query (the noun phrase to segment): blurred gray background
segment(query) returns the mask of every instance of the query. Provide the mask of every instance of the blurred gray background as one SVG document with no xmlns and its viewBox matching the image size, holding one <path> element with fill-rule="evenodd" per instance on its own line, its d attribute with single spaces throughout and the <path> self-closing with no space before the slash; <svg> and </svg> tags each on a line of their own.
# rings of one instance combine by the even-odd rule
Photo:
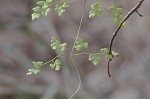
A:
<svg viewBox="0 0 150 99">
<path fill-rule="evenodd" d="M 61 57 L 62 63 L 63 63 L 61 71 L 54 71 L 49 68 L 49 66 L 43 66 L 41 73 L 36 75 L 26 76 L 27 71 L 29 68 L 33 68 L 32 63 L 33 60 L 36 61 L 40 60 L 45 62 L 59 54 L 50 48 L 50 40 L 52 36 L 57 37 L 60 41 L 68 43 L 69 47 L 65 53 L 69 53 L 72 47 L 80 20 L 81 16 L 83 0 L 69 0 L 70 7 L 63 16 L 59 17 L 56 13 L 53 8 L 47 17 L 42 17 L 34 21 L 31 21 L 32 8 L 35 4 L 35 0 L 0 0 L 0 99 L 68 99 L 77 88 L 78 86 L 78 77 L 74 67 L 69 57 Z M 88 60 L 88 56 L 76 56 L 75 60 L 81 74 L 82 83 L 80 91 L 72 99 L 150 99 L 150 37 L 150 0 L 145 0 L 139 11 L 144 17 L 139 17 L 136 12 L 126 21 L 127 27 L 120 30 L 116 38 L 113 46 L 113 50 L 119 52 L 120 56 L 111 62 L 111 71 L 113 77 L 109 78 L 107 72 L 107 60 L 103 57 L 101 62 L 96 66 L 92 65 Z M 89 52 L 96 52 L 103 47 L 108 47 L 111 38 L 114 31 L 116 27 L 111 20 L 111 16 L 108 12 L 104 11 L 103 16 L 90 19 L 88 17 L 88 13 L 90 9 L 90 5 L 97 0 L 87 0 L 86 12 L 81 29 L 80 35 L 79 36 L 89 43 Z M 139 1 L 137 0 L 100 0 L 103 6 L 107 8 L 112 5 L 115 5 L 123 8 L 123 16 Z"/>
</svg>

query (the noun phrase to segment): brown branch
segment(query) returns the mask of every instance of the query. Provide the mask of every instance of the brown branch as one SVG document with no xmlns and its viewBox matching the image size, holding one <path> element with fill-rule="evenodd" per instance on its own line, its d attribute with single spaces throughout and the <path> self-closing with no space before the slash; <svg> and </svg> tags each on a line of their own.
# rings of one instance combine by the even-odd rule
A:
<svg viewBox="0 0 150 99">
<path fill-rule="evenodd" d="M 141 17 L 143 17 L 142 13 L 141 15 L 136 9 L 137 14 Z"/>
<path fill-rule="evenodd" d="M 113 34 L 110 44 L 109 49 L 109 54 L 112 54 L 111 51 L 112 53 L 112 47 L 114 40 L 118 33 L 118 32 L 122 26 L 125 21 L 135 12 L 137 12 L 137 11 L 141 6 L 144 1 L 145 0 L 139 0 L 139 2 L 135 5 L 136 6 L 132 8 L 131 11 L 129 11 L 127 15 L 126 15 L 124 19 L 120 24 Z M 108 72 L 109 71 L 109 66 L 111 60 L 109 60 L 108 62 Z M 109 75 L 110 78 L 111 76 L 109 73 L 109 72 L 108 73 Z M 112 55 L 112 56 L 113 56 L 114 55 Z"/>
<path fill-rule="evenodd" d="M 111 77 L 110 68 L 110 63 L 112 59 L 109 59 L 108 62 L 108 73 L 109 77 Z"/>
</svg>

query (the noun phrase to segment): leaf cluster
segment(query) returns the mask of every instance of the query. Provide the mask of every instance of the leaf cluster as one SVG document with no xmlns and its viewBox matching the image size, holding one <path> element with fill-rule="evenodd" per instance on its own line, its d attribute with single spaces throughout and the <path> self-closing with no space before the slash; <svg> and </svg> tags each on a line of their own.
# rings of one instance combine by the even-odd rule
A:
<svg viewBox="0 0 150 99">
<path fill-rule="evenodd" d="M 67 2 L 64 0 L 58 1 L 60 2 L 54 2 L 53 4 L 53 0 L 46 0 L 44 1 L 39 1 L 37 2 L 37 6 L 33 8 L 34 13 L 32 15 L 32 20 L 33 20 L 40 17 L 41 16 L 47 16 L 50 11 L 50 6 L 54 4 L 55 6 L 55 10 L 59 16 L 61 16 L 69 6 Z M 27 75 L 35 74 L 39 73 L 42 66 L 46 64 L 49 64 L 50 68 L 56 70 L 60 70 L 61 68 L 61 62 L 58 58 L 53 58 L 53 59 L 49 61 L 44 63 L 40 61 L 35 62 L 35 61 L 32 62 L 34 66 L 34 69 L 29 69 Z M 108 48 L 101 48 L 99 52 L 97 53 L 85 53 L 88 54 L 88 60 L 94 64 L 95 65 L 96 65 L 100 62 L 101 58 L 101 54 L 105 54 L 105 57 L 110 60 L 118 56 L 118 53 L 117 53 L 113 51 L 110 54 Z M 113 6 L 108 8 L 109 12 L 113 15 L 113 17 L 112 19 L 115 24 L 120 24 L 124 18 L 124 17 L 125 16 L 121 15 L 122 11 L 122 8 L 117 7 Z M 100 16 L 103 12 L 101 4 L 97 2 L 91 5 L 91 10 L 89 12 L 89 18 L 95 17 L 96 16 Z M 57 39 L 54 37 L 52 37 L 50 46 L 52 47 L 50 48 L 60 51 L 65 51 L 67 48 L 67 43 L 62 43 Z M 83 40 L 82 38 L 78 37 L 77 38 L 75 42 L 75 46 L 74 47 L 76 51 L 82 51 L 85 55 L 84 50 L 88 48 L 88 43 L 84 41 Z M 125 27 L 125 23 L 124 22 L 123 27 Z M 76 54 L 76 55 L 80 55 L 81 53 L 80 54 Z"/>
<path fill-rule="evenodd" d="M 54 62 L 49 65 L 51 69 L 60 70 L 61 66 L 61 61 L 58 59 L 57 58 Z"/>
<path fill-rule="evenodd" d="M 90 61 L 95 65 L 97 65 L 100 61 L 100 56 L 96 54 L 90 54 L 89 57 L 89 61 Z"/>
<path fill-rule="evenodd" d="M 36 74 L 37 74 L 42 70 L 40 70 L 43 63 L 44 62 L 39 61 L 37 62 L 33 61 L 32 64 L 34 65 L 34 69 L 29 69 L 27 75 Z"/>
<path fill-rule="evenodd" d="M 113 6 L 111 7 L 109 7 L 109 11 L 111 12 L 113 16 L 112 20 L 114 23 L 115 24 L 119 25 L 122 21 L 124 18 L 124 16 L 120 14 L 122 13 L 122 8 L 117 7 Z M 124 22 L 122 26 L 125 27 L 125 23 Z"/>
<path fill-rule="evenodd" d="M 39 1 L 35 4 L 37 4 L 37 6 L 33 8 L 32 20 L 33 20 L 40 17 L 41 16 L 47 16 L 50 11 L 50 6 L 54 4 L 55 5 L 55 9 L 58 15 L 61 16 L 65 11 L 65 9 L 69 7 L 69 6 L 65 0 L 53 3 L 52 4 L 53 0 L 47 0 L 45 1 Z"/>
<path fill-rule="evenodd" d="M 37 2 L 37 6 L 33 8 L 34 13 L 32 15 L 32 20 L 33 20 L 40 17 L 41 16 L 47 16 L 50 11 L 50 6 L 54 4 L 55 6 L 55 10 L 59 16 L 61 16 L 69 6 L 69 4 L 64 0 L 57 2 L 53 3 L 52 4 L 53 0 L 48 0 L 44 1 L 39 1 Z M 110 6 L 112 7 L 109 7 L 108 11 L 111 12 L 111 13 L 113 16 L 112 20 L 114 24 L 119 25 L 122 21 L 124 18 L 124 17 L 122 14 L 121 16 L 122 10 L 123 9 L 115 6 Z M 93 17 L 102 15 L 103 12 L 101 4 L 98 2 L 94 3 L 91 6 L 91 10 L 89 12 L 89 18 L 92 18 Z M 125 23 L 123 23 L 122 27 L 125 27 Z"/>
<path fill-rule="evenodd" d="M 66 11 L 64 10 L 70 6 L 66 3 L 68 2 L 62 2 L 64 3 L 59 2 L 59 3 L 55 5 L 55 9 L 58 15 L 60 16 Z"/>
<path fill-rule="evenodd" d="M 118 57 L 119 54 L 117 52 L 113 51 L 110 53 L 109 52 L 108 48 L 102 48 L 100 51 L 100 52 L 105 54 L 107 59 L 113 59 L 114 57 Z"/>
<path fill-rule="evenodd" d="M 99 53 L 89 54 L 89 61 L 90 61 L 95 65 L 96 65 L 100 62 L 101 58 L 100 54 L 101 56 L 101 54 L 105 54 L 105 57 L 108 59 L 113 59 L 113 58 L 118 56 L 118 53 L 117 53 L 113 51 L 112 50 L 112 54 L 109 54 L 109 52 L 108 48 L 101 48 Z"/>
<path fill-rule="evenodd" d="M 97 16 L 100 16 L 101 15 L 103 11 L 102 10 L 102 5 L 101 7 L 100 3 L 95 3 L 91 5 L 91 11 L 89 13 L 89 18 Z"/>
<path fill-rule="evenodd" d="M 94 64 L 95 65 L 96 65 L 100 62 L 101 58 L 100 54 L 101 56 L 101 54 L 105 54 L 107 59 L 113 59 L 113 58 L 118 56 L 118 53 L 117 53 L 113 51 L 112 50 L 112 54 L 110 54 L 108 48 L 101 48 L 99 52 L 97 53 L 87 53 L 82 50 L 84 50 L 88 48 L 88 43 L 83 41 L 83 39 L 79 37 L 78 37 L 75 42 L 75 47 L 76 51 L 80 51 L 84 52 L 81 54 L 87 54 L 89 55 L 88 58 L 89 56 L 88 60 Z M 51 60 L 45 63 L 44 63 L 40 61 L 35 62 L 35 61 L 32 62 L 34 66 L 34 69 L 29 69 L 27 75 L 35 74 L 39 73 L 42 66 L 48 64 L 49 64 L 50 68 L 56 70 L 60 70 L 61 68 L 61 64 L 62 64 L 60 60 L 56 57 Z M 67 47 L 67 43 L 62 43 L 57 39 L 54 37 L 52 37 L 50 47 L 51 45 L 52 49 L 56 49 L 60 51 L 64 51 Z M 81 53 L 80 54 L 76 54 L 76 55 L 80 55 Z"/>
<path fill-rule="evenodd" d="M 40 17 L 41 16 L 47 16 L 49 11 L 50 11 L 50 6 L 52 2 L 52 0 L 47 0 L 45 1 L 39 1 L 37 2 L 37 6 L 33 8 L 34 13 L 32 15 L 32 20 L 33 20 Z"/>
<path fill-rule="evenodd" d="M 75 42 L 75 47 L 76 51 L 83 51 L 83 50 L 88 48 L 88 43 L 84 42 L 83 39 L 82 40 L 79 36 Z"/>
<path fill-rule="evenodd" d="M 60 43 L 60 41 L 53 37 L 52 37 L 51 41 L 51 45 L 49 45 L 53 48 L 51 49 L 57 49 L 61 51 L 64 51 L 67 47 L 67 43 Z"/>
<path fill-rule="evenodd" d="M 29 69 L 27 75 L 36 74 L 37 74 L 42 70 L 40 70 L 43 65 L 50 63 L 49 65 L 51 68 L 52 69 L 56 70 L 60 70 L 61 66 L 61 61 L 58 59 L 57 58 L 54 62 L 53 60 L 55 59 L 53 59 L 49 61 L 45 63 L 44 63 L 40 61 L 35 62 L 34 60 L 32 63 L 34 65 L 34 69 Z M 49 45 L 53 48 L 51 49 L 57 49 L 61 51 L 64 51 L 66 49 L 67 43 L 62 43 L 58 40 L 56 38 L 52 37 L 51 41 L 51 45 Z"/>
</svg>

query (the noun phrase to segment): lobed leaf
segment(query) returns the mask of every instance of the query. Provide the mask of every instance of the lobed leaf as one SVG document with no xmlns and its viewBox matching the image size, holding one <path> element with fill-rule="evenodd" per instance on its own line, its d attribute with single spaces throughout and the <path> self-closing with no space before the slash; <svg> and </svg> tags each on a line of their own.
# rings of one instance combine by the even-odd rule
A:
<svg viewBox="0 0 150 99">
<path fill-rule="evenodd" d="M 80 37 L 78 37 L 75 43 L 75 47 L 76 51 L 81 51 L 88 48 L 88 43 L 84 42 Z"/>
<path fill-rule="evenodd" d="M 37 74 L 41 71 L 38 69 L 29 69 L 27 75 L 36 74 Z"/>
<path fill-rule="evenodd" d="M 101 53 L 105 53 L 105 54 L 109 52 L 108 48 L 101 48 L 100 51 Z"/>
<path fill-rule="evenodd" d="M 113 23 L 118 25 L 123 21 L 124 17 L 125 16 L 121 15 L 122 11 L 122 8 L 117 7 L 113 6 L 111 7 L 109 7 L 109 11 L 113 14 L 113 18 L 112 19 Z M 125 27 L 125 23 L 123 23 L 122 27 Z"/>
<path fill-rule="evenodd" d="M 37 2 L 37 6 L 33 8 L 33 12 L 34 11 L 32 15 L 32 20 L 33 20 L 40 17 L 41 16 L 47 16 L 50 11 L 50 8 L 49 8 L 52 2 L 52 0 L 48 0 L 44 1 L 39 1 Z"/>
<path fill-rule="evenodd" d="M 57 59 L 53 62 L 55 63 L 52 63 L 49 65 L 51 69 L 60 70 L 61 66 L 61 61 L 58 59 Z"/>
<path fill-rule="evenodd" d="M 95 3 L 91 5 L 91 11 L 89 11 L 89 18 L 97 16 L 100 16 L 101 15 L 103 11 L 102 12 L 102 8 L 100 4 L 101 3 Z"/>
<path fill-rule="evenodd" d="M 55 9 L 58 15 L 60 16 L 66 11 L 64 10 L 70 6 L 66 3 L 68 2 L 63 2 L 62 4 L 61 2 L 55 5 Z"/>
<path fill-rule="evenodd" d="M 61 45 L 60 41 L 53 37 L 52 36 L 50 47 L 51 45 L 52 49 L 57 49 L 63 51 L 67 48 L 67 43 L 62 43 Z"/>
<path fill-rule="evenodd" d="M 100 61 L 100 56 L 95 54 L 90 54 L 89 57 L 89 61 L 90 61 L 95 65 L 97 65 Z"/>
<path fill-rule="evenodd" d="M 40 61 L 36 62 L 34 61 L 32 62 L 35 68 L 40 68 L 42 66 L 43 62 Z"/>
</svg>

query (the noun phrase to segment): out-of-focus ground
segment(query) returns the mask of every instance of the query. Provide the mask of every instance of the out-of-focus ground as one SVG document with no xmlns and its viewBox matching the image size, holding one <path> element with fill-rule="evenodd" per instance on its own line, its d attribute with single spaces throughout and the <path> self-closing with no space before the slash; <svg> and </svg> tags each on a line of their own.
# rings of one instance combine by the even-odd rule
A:
<svg viewBox="0 0 150 99">
<path fill-rule="evenodd" d="M 68 99 L 76 89 L 78 85 L 78 79 L 77 74 L 73 65 L 69 57 L 65 57 L 61 58 L 62 62 L 62 67 L 61 71 L 54 71 L 49 68 L 49 66 L 43 66 L 41 73 L 36 75 L 26 76 L 27 70 L 33 67 L 31 63 L 38 60 L 47 61 L 57 55 L 57 52 L 56 52 L 50 48 L 50 40 L 52 36 L 57 37 L 60 41 L 64 42 L 68 42 L 69 48 L 65 53 L 69 53 L 73 44 L 81 16 L 83 0 L 68 0 L 71 6 L 62 17 L 59 17 L 53 8 L 48 16 L 49 17 L 42 17 L 34 21 L 31 21 L 32 8 L 36 2 L 33 0 L 0 0 L 0 99 Z M 110 68 L 113 77 L 109 78 L 107 74 L 107 60 L 103 57 L 101 62 L 96 66 L 92 65 L 88 60 L 87 56 L 78 56 L 74 58 L 81 74 L 82 83 L 80 91 L 72 99 L 150 99 L 150 0 L 145 0 L 139 11 L 144 17 L 140 17 L 135 13 L 126 21 L 127 27 L 120 30 L 116 38 L 113 46 L 113 50 L 119 52 L 120 56 L 113 61 Z M 85 41 L 89 42 L 89 47 L 88 51 L 94 52 L 99 51 L 100 48 L 104 47 L 108 47 L 112 34 L 116 27 L 112 22 L 110 14 L 106 11 L 102 16 L 91 19 L 88 18 L 88 12 L 90 9 L 90 5 L 96 1 L 92 0 L 87 0 L 86 12 L 81 30 L 80 35 Z M 123 15 L 125 15 L 139 0 L 100 0 L 103 6 L 108 7 L 111 5 L 115 5 L 124 8 Z"/>
</svg>

